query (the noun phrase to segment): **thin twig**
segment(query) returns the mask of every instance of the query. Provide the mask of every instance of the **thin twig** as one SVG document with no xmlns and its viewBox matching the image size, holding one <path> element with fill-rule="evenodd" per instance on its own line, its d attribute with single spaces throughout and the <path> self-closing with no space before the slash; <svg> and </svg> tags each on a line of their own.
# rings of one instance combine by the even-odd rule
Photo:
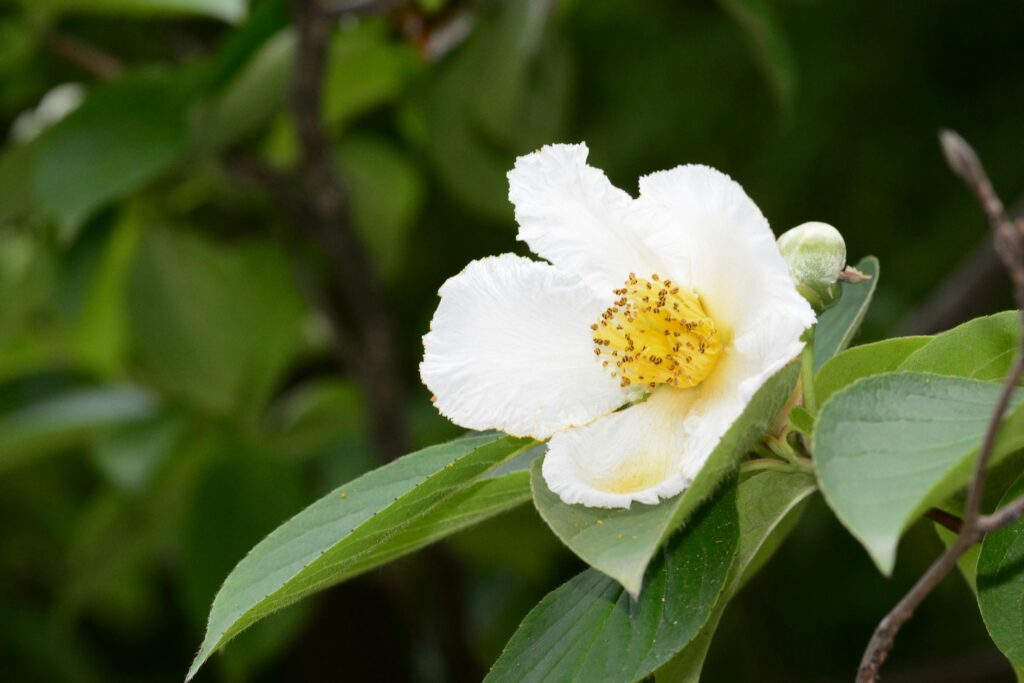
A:
<svg viewBox="0 0 1024 683">
<path fill-rule="evenodd" d="M 959 558 L 988 532 L 1010 523 L 1024 514 L 1024 498 L 989 516 L 981 515 L 981 505 L 988 469 L 1005 412 L 1024 370 L 1024 318 L 1022 318 L 1020 340 L 1014 365 L 1006 379 L 980 447 L 973 474 L 968 486 L 964 517 L 956 540 L 933 564 L 896 606 L 885 616 L 876 629 L 863 656 L 857 676 L 858 683 L 875 683 L 899 631 L 929 594 L 956 565 Z M 978 198 L 991 224 L 997 253 L 1011 277 L 1018 308 L 1024 310 L 1024 227 L 1009 218 L 984 169 L 974 150 L 957 133 L 942 131 L 940 140 L 948 163 Z"/>
<path fill-rule="evenodd" d="M 930 519 L 953 533 L 959 534 L 962 529 L 963 519 L 937 508 L 932 508 L 926 512 L 924 516 Z"/>
<path fill-rule="evenodd" d="M 79 39 L 53 30 L 45 36 L 45 46 L 55 55 L 86 72 L 103 80 L 114 80 L 122 74 L 123 66 L 117 58 L 90 44 Z"/>
<path fill-rule="evenodd" d="M 991 514 L 981 517 L 978 522 L 978 529 L 983 533 L 987 533 L 1004 527 L 1016 521 L 1024 515 L 1024 497 L 1015 500 L 1011 503 Z"/>
</svg>

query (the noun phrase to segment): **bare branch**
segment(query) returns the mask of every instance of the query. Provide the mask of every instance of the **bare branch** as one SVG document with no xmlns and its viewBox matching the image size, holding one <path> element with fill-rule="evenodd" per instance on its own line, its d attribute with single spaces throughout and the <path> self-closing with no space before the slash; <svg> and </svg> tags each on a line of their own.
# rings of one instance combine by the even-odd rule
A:
<svg viewBox="0 0 1024 683">
<path fill-rule="evenodd" d="M 959 558 L 988 532 L 1011 522 L 1024 514 L 1024 502 L 1018 501 L 992 515 L 982 516 L 980 510 L 988 469 L 1005 412 L 1024 370 L 1024 318 L 1022 318 L 1021 330 L 1015 364 L 1006 379 L 980 447 L 973 474 L 968 486 L 964 518 L 957 538 L 891 611 L 885 616 L 876 629 L 863 656 L 857 676 L 858 683 L 876 683 L 880 669 L 890 652 L 897 634 L 923 601 L 956 565 Z M 949 165 L 964 181 L 981 203 L 992 227 L 997 253 L 1012 278 L 1018 309 L 1024 309 L 1024 229 L 1009 218 L 984 169 L 974 150 L 957 133 L 944 130 L 940 135 L 941 144 Z"/>
<path fill-rule="evenodd" d="M 924 516 L 928 518 L 954 533 L 960 534 L 962 528 L 963 520 L 956 516 L 937 508 L 932 508 L 926 512 Z"/>
<path fill-rule="evenodd" d="M 340 5 L 329 11 L 315 0 L 292 0 L 298 38 L 298 47 L 289 104 L 297 129 L 301 151 L 299 174 L 310 211 L 308 227 L 331 260 L 332 274 L 341 311 L 335 311 L 331 318 L 337 331 L 348 322 L 358 342 L 361 360 L 357 369 L 359 380 L 368 398 L 372 435 L 377 450 L 386 460 L 396 457 L 406 450 L 406 432 L 403 411 L 403 391 L 398 368 L 392 322 L 386 308 L 378 278 L 351 221 L 348 189 L 336 171 L 333 144 L 322 120 L 322 91 L 330 38 L 335 25 L 334 12 L 340 10 Z M 357 11 L 353 2 L 351 12 L 366 11 L 383 3 L 360 3 Z"/>
<path fill-rule="evenodd" d="M 46 34 L 45 43 L 46 47 L 55 55 L 94 76 L 103 80 L 114 80 L 123 73 L 123 66 L 117 58 L 88 43 L 77 38 L 55 31 Z"/>
<path fill-rule="evenodd" d="M 978 527 L 979 531 L 986 533 L 997 530 L 1011 524 L 1024 516 L 1024 497 L 1021 497 L 993 513 L 980 518 L 978 522 Z"/>
</svg>

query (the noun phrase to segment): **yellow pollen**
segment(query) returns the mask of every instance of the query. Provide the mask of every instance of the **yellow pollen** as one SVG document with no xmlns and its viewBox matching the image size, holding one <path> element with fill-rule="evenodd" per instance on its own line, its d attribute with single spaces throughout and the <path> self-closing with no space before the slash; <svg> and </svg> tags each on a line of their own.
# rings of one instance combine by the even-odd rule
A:
<svg viewBox="0 0 1024 683">
<path fill-rule="evenodd" d="M 698 296 L 653 273 L 650 279 L 639 278 L 631 272 L 623 287 L 614 291 L 616 298 L 595 324 L 591 325 L 595 355 L 602 358 L 602 364 L 620 379 L 621 386 L 641 385 L 652 390 L 661 383 L 681 388 L 696 387 L 712 372 L 722 352 L 721 333 L 714 321 L 705 311 Z"/>
</svg>

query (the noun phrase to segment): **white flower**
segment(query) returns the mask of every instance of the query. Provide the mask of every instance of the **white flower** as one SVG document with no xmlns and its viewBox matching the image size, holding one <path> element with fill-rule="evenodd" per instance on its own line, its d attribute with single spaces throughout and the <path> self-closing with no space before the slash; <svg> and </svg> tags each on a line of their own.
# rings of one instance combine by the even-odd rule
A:
<svg viewBox="0 0 1024 683">
<path fill-rule="evenodd" d="M 652 503 L 685 490 L 757 389 L 802 350 L 801 333 L 814 323 L 814 312 L 798 292 L 765 218 L 739 185 L 717 170 L 692 164 L 642 177 L 637 200 L 611 185 L 602 172 L 586 165 L 586 145 L 552 145 L 518 159 L 508 178 L 521 240 L 549 264 L 509 254 L 474 261 L 442 286 L 440 303 L 425 340 L 421 375 L 441 412 L 457 424 L 473 429 L 495 428 L 514 435 L 550 440 L 542 471 L 548 486 L 567 503 L 599 507 L 629 507 L 632 502 Z"/>
</svg>

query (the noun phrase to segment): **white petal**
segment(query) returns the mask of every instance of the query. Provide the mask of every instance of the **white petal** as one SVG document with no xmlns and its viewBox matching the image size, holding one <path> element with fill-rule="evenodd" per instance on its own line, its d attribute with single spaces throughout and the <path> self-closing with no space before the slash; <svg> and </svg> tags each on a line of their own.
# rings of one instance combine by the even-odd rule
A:
<svg viewBox="0 0 1024 683">
<path fill-rule="evenodd" d="M 652 504 L 681 492 L 693 479 L 684 474 L 683 461 L 686 456 L 685 418 L 690 405 L 697 396 L 696 392 L 663 387 L 652 394 L 648 400 L 602 418 L 587 426 L 558 433 L 552 438 L 541 470 L 547 484 L 565 503 L 599 507 L 629 507 L 632 502 Z"/>
<path fill-rule="evenodd" d="M 469 429 L 498 429 L 513 435 L 546 438 L 559 430 L 588 423 L 626 403 L 627 395 L 594 355 L 591 328 L 605 306 L 587 285 L 547 264 L 509 254 L 474 261 L 440 288 L 441 300 L 424 341 L 425 352 L 420 377 L 435 396 L 436 408 L 454 422 Z"/>
<path fill-rule="evenodd" d="M 788 334 L 778 335 L 782 347 L 789 348 L 792 336 L 813 324 L 815 317 L 809 305 L 798 293 L 766 219 L 740 186 L 725 174 L 705 166 L 687 165 L 641 177 L 638 205 L 644 241 L 663 259 L 666 274 L 696 290 L 710 315 L 737 338 L 766 325 L 775 325 L 786 330 Z"/>
<path fill-rule="evenodd" d="M 611 184 L 603 172 L 587 165 L 588 148 L 585 144 L 544 146 L 541 150 L 518 158 L 514 168 L 508 175 L 510 186 L 509 197 L 515 208 L 515 215 L 520 227 L 518 238 L 526 242 L 533 251 L 565 271 L 577 274 L 600 293 L 610 298 L 613 289 L 621 287 L 630 272 L 646 277 L 657 271 L 658 262 L 629 226 L 633 200 L 629 195 Z"/>
<path fill-rule="evenodd" d="M 566 503 L 598 507 L 629 507 L 632 502 L 653 504 L 679 493 L 691 484 L 725 434 L 745 409 L 756 391 L 800 350 L 798 341 L 789 358 L 774 361 L 763 353 L 766 347 L 746 336 L 724 356 L 710 377 L 696 388 L 681 390 L 662 386 L 648 400 L 598 420 L 587 426 L 558 433 L 551 439 L 542 470 L 547 485 Z M 629 487 L 634 482 L 644 482 L 641 486 Z"/>
</svg>

